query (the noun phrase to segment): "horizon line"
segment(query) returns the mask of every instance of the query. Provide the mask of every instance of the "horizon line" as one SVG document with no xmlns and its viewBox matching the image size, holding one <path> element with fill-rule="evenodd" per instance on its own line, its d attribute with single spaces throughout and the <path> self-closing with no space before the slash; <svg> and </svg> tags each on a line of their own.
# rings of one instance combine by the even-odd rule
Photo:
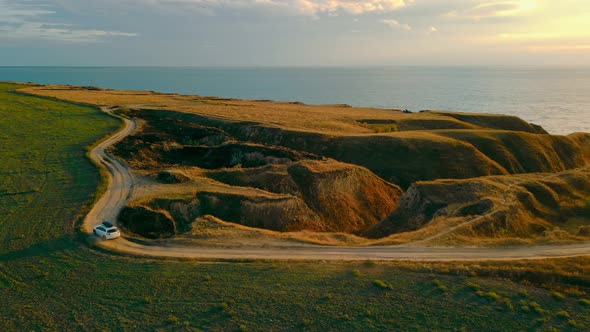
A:
<svg viewBox="0 0 590 332">
<path fill-rule="evenodd" d="M 404 67 L 409 68 L 413 67 L 452 68 L 513 68 L 517 67 L 526 68 L 590 68 L 590 64 L 583 64 L 579 65 L 575 64 L 376 64 L 372 65 L 366 64 L 351 64 L 349 65 L 194 65 L 121 65 L 0 65 L 0 68 L 139 68 L 158 68 L 197 69 L 294 69 L 317 68 L 387 68 L 400 68 Z"/>
</svg>

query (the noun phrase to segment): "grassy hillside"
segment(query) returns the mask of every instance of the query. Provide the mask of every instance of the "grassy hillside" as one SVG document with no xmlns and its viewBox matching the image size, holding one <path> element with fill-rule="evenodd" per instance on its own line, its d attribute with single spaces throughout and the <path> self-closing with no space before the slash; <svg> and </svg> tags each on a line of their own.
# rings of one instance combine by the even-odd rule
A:
<svg viewBox="0 0 590 332">
<path fill-rule="evenodd" d="M 76 106 L 69 103 L 49 100 L 37 97 L 24 97 L 9 91 L 16 87 L 8 84 L 0 84 L 0 156 L 0 240 L 5 246 L 0 251 L 25 249 L 31 243 L 22 235 L 31 231 L 39 241 L 51 241 L 63 237 L 65 233 L 72 233 L 74 225 L 72 221 L 80 211 L 80 207 L 92 199 L 100 178 L 91 162 L 84 159 L 85 148 L 95 140 L 118 127 L 118 122 L 101 114 L 95 108 Z M 32 228 L 26 221 L 40 218 L 45 221 Z"/>
<path fill-rule="evenodd" d="M 432 113 L 456 119 L 456 120 L 467 123 L 480 128 L 515 131 L 543 134 L 547 134 L 547 132 L 541 127 L 527 122 L 515 116 L 499 116 L 491 114 L 473 113 L 462 113 L 438 111 L 431 111 Z M 502 114 L 501 110 L 498 111 Z"/>
<path fill-rule="evenodd" d="M 356 330 L 515 330 L 586 330 L 590 327 L 589 258 L 518 263 L 399 263 L 213 262 L 150 259 L 120 256 L 95 250 L 78 241 L 74 225 L 83 204 L 90 200 L 98 182 L 98 173 L 83 157 L 84 147 L 116 128 L 118 124 L 95 109 L 12 93 L 13 85 L 2 85 L 0 104 L 2 111 L 0 142 L 0 164 L 2 168 L 2 187 L 2 211 L 17 211 L 10 214 L 2 214 L 2 232 L 12 232 L 0 242 L 0 330 L 94 331 L 145 330 L 180 331 L 213 330 L 217 331 Z M 20 188 L 21 179 L 32 179 L 47 168 L 47 183 L 58 182 L 57 186 L 34 184 Z M 34 189 L 33 200 L 21 199 L 22 193 Z M 26 130 L 33 139 L 29 140 L 18 128 Z M 3 147 L 17 147 L 19 154 Z M 49 202 L 44 206 L 33 202 Z M 47 224 L 55 226 L 47 231 Z"/>
<path fill-rule="evenodd" d="M 459 140 L 471 144 L 485 155 L 499 164 L 510 174 L 540 172 L 552 172 L 575 168 L 584 165 L 584 154 L 573 139 L 563 136 L 539 135 L 512 131 L 482 130 L 472 131 L 442 130 L 435 133 L 441 136 Z"/>
</svg>

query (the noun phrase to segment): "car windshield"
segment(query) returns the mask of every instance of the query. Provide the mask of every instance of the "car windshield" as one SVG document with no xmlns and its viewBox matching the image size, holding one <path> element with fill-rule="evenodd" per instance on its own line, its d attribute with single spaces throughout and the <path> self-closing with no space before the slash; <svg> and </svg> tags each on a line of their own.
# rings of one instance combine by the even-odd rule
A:
<svg viewBox="0 0 590 332">
<path fill-rule="evenodd" d="M 116 233 L 117 231 L 117 229 L 116 228 L 108 230 L 108 233 Z"/>
</svg>

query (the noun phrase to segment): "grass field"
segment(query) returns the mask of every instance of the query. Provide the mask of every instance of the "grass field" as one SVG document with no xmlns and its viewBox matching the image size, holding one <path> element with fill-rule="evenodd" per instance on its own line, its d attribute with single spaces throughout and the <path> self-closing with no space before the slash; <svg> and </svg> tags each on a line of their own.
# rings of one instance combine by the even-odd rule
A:
<svg viewBox="0 0 590 332">
<path fill-rule="evenodd" d="M 0 248 L 0 253 L 25 249 L 32 244 L 31 234 L 36 242 L 50 242 L 64 236 L 73 234 L 73 223 L 82 206 L 92 198 L 100 179 L 93 165 L 84 158 L 85 148 L 95 140 L 118 127 L 117 121 L 99 113 L 95 108 L 76 106 L 72 104 L 35 97 L 24 97 L 9 91 L 13 86 L 1 83 L 0 88 L 0 177 L 0 239 L 3 244 Z M 40 219 L 44 221 L 32 223 L 30 221 Z"/>
<path fill-rule="evenodd" d="M 359 263 L 271 262 L 260 261 L 224 262 L 157 260 L 118 256 L 98 251 L 79 241 L 75 225 L 85 204 L 90 202 L 99 183 L 99 173 L 84 157 L 85 147 L 118 127 L 118 123 L 93 108 L 13 93 L 14 85 L 2 84 L 0 88 L 0 319 L 0 331 L 35 330 L 63 331 L 134 330 L 192 331 L 197 330 L 255 331 L 292 330 L 462 330 L 587 330 L 590 326 L 590 297 L 584 290 L 590 286 L 588 259 L 513 264 L 403 263 L 364 262 Z M 543 271 L 540 278 L 548 283 L 542 287 L 530 282 L 536 271 Z M 493 273 L 505 265 L 501 274 Z M 478 271 L 489 277 L 478 277 Z"/>
</svg>

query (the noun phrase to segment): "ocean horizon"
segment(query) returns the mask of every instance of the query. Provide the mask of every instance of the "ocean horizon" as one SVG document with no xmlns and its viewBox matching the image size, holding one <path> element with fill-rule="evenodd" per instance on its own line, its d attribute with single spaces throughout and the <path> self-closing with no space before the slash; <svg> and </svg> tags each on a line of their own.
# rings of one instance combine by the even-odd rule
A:
<svg viewBox="0 0 590 332">
<path fill-rule="evenodd" d="M 97 86 L 102 88 L 157 91 L 161 92 L 245 99 L 264 99 L 282 101 L 296 101 L 312 104 L 345 104 L 370 107 L 419 110 L 443 110 L 460 112 L 495 113 L 519 116 L 527 121 L 540 125 L 553 134 L 567 134 L 575 132 L 590 132 L 590 67 L 559 66 L 402 66 L 308 67 L 72 67 L 31 66 L 27 67 L 0 67 L 0 81 L 32 82 L 42 84 L 66 84 L 82 86 Z"/>
</svg>

